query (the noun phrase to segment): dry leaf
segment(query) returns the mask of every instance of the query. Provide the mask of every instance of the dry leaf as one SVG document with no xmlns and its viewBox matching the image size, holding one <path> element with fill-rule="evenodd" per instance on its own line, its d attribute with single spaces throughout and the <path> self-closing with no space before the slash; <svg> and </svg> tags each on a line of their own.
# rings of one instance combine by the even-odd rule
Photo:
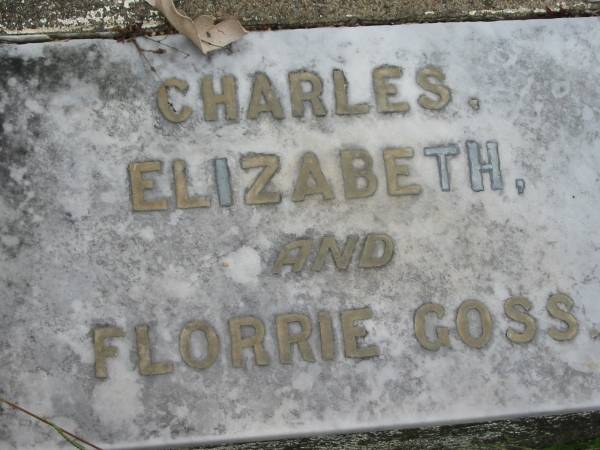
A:
<svg viewBox="0 0 600 450">
<path fill-rule="evenodd" d="M 162 12 L 172 26 L 180 33 L 187 37 L 205 54 L 224 47 L 240 39 L 247 32 L 243 27 L 238 20 L 232 19 L 225 20 L 216 24 L 214 16 L 203 15 L 192 19 L 180 13 L 176 8 L 172 0 L 145 0 L 152 6 Z"/>
</svg>

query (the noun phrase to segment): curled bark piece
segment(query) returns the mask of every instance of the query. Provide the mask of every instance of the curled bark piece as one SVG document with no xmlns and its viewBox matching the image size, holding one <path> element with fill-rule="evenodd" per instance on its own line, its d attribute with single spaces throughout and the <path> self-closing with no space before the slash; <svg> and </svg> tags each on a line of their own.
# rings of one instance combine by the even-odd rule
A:
<svg viewBox="0 0 600 450">
<path fill-rule="evenodd" d="M 180 13 L 175 6 L 172 0 L 145 0 L 152 6 L 160 11 L 177 31 L 187 37 L 205 54 L 224 47 L 240 39 L 247 32 L 243 27 L 238 20 L 232 19 L 225 20 L 216 24 L 214 16 L 203 15 L 192 19 Z"/>
</svg>

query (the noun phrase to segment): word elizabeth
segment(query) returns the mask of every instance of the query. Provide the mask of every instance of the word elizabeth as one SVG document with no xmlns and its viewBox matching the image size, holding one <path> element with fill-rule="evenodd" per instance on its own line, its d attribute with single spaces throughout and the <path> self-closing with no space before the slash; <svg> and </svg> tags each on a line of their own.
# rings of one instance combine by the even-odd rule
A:
<svg viewBox="0 0 600 450">
<path fill-rule="evenodd" d="M 382 177 L 390 197 L 417 196 L 423 192 L 422 185 L 410 180 L 410 167 L 408 163 L 415 155 L 412 147 L 393 147 L 384 149 L 381 154 L 384 165 L 384 174 L 378 176 L 374 169 L 374 159 L 369 151 L 359 148 L 339 150 L 339 161 L 344 199 L 349 200 L 372 197 L 377 191 Z M 280 156 L 273 154 L 264 154 L 249 153 L 241 155 L 240 166 L 245 172 L 252 171 L 257 172 L 255 180 L 245 187 L 244 200 L 245 205 L 270 205 L 282 203 L 284 192 L 273 189 L 271 181 L 281 170 Z M 158 197 L 153 193 L 155 182 L 152 176 L 163 172 L 163 162 L 159 160 L 131 162 L 128 167 L 132 208 L 134 212 L 160 211 L 170 209 L 169 197 Z M 325 201 L 336 199 L 335 190 L 315 153 L 309 151 L 302 154 L 298 162 L 295 181 L 291 187 L 291 201 L 297 203 L 302 202 L 315 195 Z M 483 155 L 480 143 L 469 139 L 465 144 L 471 189 L 475 192 L 485 191 L 484 174 L 489 174 L 491 189 L 498 191 L 504 188 L 498 145 L 496 141 L 487 141 L 485 145 L 487 157 Z M 177 159 L 172 162 L 172 175 L 176 209 L 210 208 L 212 203 L 211 194 L 191 195 L 189 191 L 188 167 L 184 160 Z M 451 191 L 450 161 L 461 152 L 457 144 L 442 144 L 424 148 L 423 155 L 437 161 L 440 191 L 447 192 Z M 231 172 L 227 158 L 216 158 L 212 160 L 218 202 L 221 207 L 231 207 L 234 202 Z"/>
</svg>

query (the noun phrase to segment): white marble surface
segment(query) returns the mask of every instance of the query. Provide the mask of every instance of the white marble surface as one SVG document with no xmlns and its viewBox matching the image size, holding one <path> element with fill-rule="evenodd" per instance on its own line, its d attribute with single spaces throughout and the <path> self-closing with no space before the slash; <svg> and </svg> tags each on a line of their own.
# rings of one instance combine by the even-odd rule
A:
<svg viewBox="0 0 600 450">
<path fill-rule="evenodd" d="M 167 53 L 138 52 L 133 44 L 102 40 L 0 47 L 0 394 L 105 448 L 132 448 L 434 424 L 600 407 L 600 341 L 593 339 L 600 322 L 600 20 L 588 19 L 321 29 L 251 33 L 228 51 L 206 58 L 179 36 L 167 37 L 162 47 L 140 38 L 140 48 L 164 48 Z M 280 246 L 297 237 L 364 235 L 370 232 L 388 233 L 396 242 L 396 255 L 387 267 L 368 271 L 353 265 L 344 273 L 329 266 L 321 272 L 270 274 Z M 131 161 L 162 160 L 166 168 L 156 179 L 158 190 L 171 196 L 171 161 L 179 158 L 188 162 L 192 192 L 212 195 L 212 208 L 134 214 L 131 209 L 127 166 Z M 334 361 L 321 360 L 316 325 L 310 338 L 317 362 L 303 362 L 295 351 L 293 365 L 279 364 L 273 315 L 300 311 L 315 320 L 319 310 L 333 313 L 336 348 Z M 245 370 L 232 367 L 227 319 L 249 313 L 265 321 L 270 365 L 258 368 L 248 357 Z M 242 119 L 209 123 L 202 120 L 198 81 L 204 75 L 236 75 Z M 281 205 L 245 206 L 243 191 L 255 176 L 240 169 L 240 155 L 253 152 L 278 154 L 282 167 L 271 188 L 283 192 Z M 221 350 L 214 366 L 198 372 L 184 364 L 178 352 L 179 329 L 190 319 L 209 320 L 221 338 Z M 339 162 L 340 148 L 362 146 L 372 154 L 380 187 L 372 198 L 345 200 Z M 286 74 L 299 69 L 313 70 L 322 76 L 327 117 L 291 118 Z M 58 435 L 12 410 L 0 412 L 0 449 L 60 447 Z M 492 191 L 487 174 L 483 193 L 470 188 L 465 141 L 498 141 L 505 189 Z M 459 339 L 454 322 L 457 306 L 471 297 L 483 301 L 493 316 L 493 339 L 482 349 L 470 349 Z M 365 343 L 379 345 L 380 357 L 364 360 L 343 357 L 339 311 L 367 306 L 373 310 Z M 405 76 L 396 83 L 412 110 L 403 116 L 375 113 L 371 71 L 382 64 L 402 65 Z M 391 197 L 386 194 L 382 149 L 391 146 L 412 146 L 411 179 L 424 189 L 417 197 Z M 315 197 L 296 204 L 290 199 L 301 153 L 315 151 L 337 198 L 328 202 Z M 414 337 L 413 312 L 426 301 L 445 305 L 446 315 L 439 323 L 450 328 L 451 347 L 430 353 Z M 267 72 L 281 97 L 286 119 L 245 119 L 252 76 L 257 71 Z M 443 111 L 426 111 L 417 104 L 416 70 L 430 64 L 443 68 L 453 101 Z M 519 326 L 503 314 L 504 300 L 517 294 L 530 298 L 539 329 L 533 342 L 519 346 L 505 337 L 506 328 Z M 177 126 L 164 120 L 155 106 L 159 80 L 171 77 L 189 81 L 189 93 L 174 102 L 194 107 L 191 119 Z M 549 295 L 564 292 L 573 298 L 580 331 L 573 341 L 557 342 L 547 335 L 548 328 L 562 326 L 545 311 Z M 109 379 L 95 379 L 91 329 L 104 323 L 124 328 L 127 337 L 112 339 L 120 354 L 108 362 Z M 134 326 L 150 324 L 154 359 L 173 361 L 174 373 L 152 377 L 138 374 Z M 352 102 L 369 101 L 371 113 L 347 118 L 334 114 L 331 71 L 336 68 L 346 71 Z M 441 192 L 435 159 L 422 155 L 425 146 L 456 143 L 461 153 L 450 161 L 451 192 Z M 228 158 L 235 204 L 229 209 L 217 206 L 211 159 Z M 525 179 L 525 192 L 518 195 L 515 179 Z M 481 100 L 478 112 L 467 104 L 472 96 Z"/>
</svg>

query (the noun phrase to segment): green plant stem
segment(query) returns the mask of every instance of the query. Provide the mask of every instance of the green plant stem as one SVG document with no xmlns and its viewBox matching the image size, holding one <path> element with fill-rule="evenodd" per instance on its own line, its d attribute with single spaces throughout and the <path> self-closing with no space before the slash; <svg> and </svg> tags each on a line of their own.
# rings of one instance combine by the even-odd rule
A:
<svg viewBox="0 0 600 450">
<path fill-rule="evenodd" d="M 76 441 L 83 443 L 92 448 L 96 450 L 102 450 L 101 448 L 72 433 L 39 416 L 16 404 L 7 400 L 0 398 L 0 403 L 3 403 L 15 409 L 28 415 L 33 418 L 46 424 L 53 428 L 56 431 L 68 442 L 80 450 L 86 450 L 81 446 Z"/>
</svg>

